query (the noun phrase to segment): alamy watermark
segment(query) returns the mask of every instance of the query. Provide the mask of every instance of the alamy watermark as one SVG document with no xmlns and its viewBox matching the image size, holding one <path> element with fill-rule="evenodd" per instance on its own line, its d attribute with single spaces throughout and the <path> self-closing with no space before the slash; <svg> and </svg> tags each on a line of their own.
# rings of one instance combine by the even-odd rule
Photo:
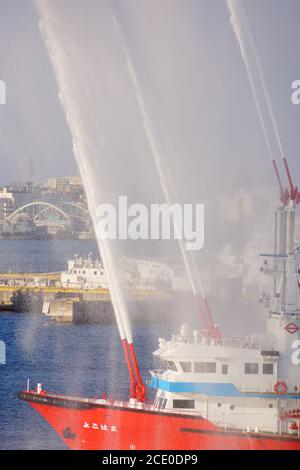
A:
<svg viewBox="0 0 300 470">
<path fill-rule="evenodd" d="M 6 364 L 6 347 L 5 342 L 0 340 L 0 365 L 2 365 Z"/>
<path fill-rule="evenodd" d="M 2 80 L 0 80 L 0 105 L 5 105 L 6 103 L 6 85 L 4 81 Z"/>
<path fill-rule="evenodd" d="M 300 340 L 294 340 L 291 346 L 294 351 L 292 354 L 291 359 L 293 364 L 296 365 L 300 365 Z"/>
<path fill-rule="evenodd" d="M 292 92 L 291 99 L 292 103 L 296 105 L 300 104 L 300 80 L 294 80 L 291 85 L 292 90 L 295 90 Z"/>
<path fill-rule="evenodd" d="M 204 245 L 204 204 L 182 204 L 176 203 L 169 205 L 165 203 L 161 204 L 150 204 L 149 209 L 145 204 L 139 203 L 128 205 L 127 196 L 119 196 L 118 207 L 110 203 L 100 204 L 96 212 L 97 222 L 96 227 L 98 236 L 103 240 L 125 240 L 129 239 L 134 240 L 182 240 L 184 247 L 187 251 L 201 250 Z"/>
</svg>

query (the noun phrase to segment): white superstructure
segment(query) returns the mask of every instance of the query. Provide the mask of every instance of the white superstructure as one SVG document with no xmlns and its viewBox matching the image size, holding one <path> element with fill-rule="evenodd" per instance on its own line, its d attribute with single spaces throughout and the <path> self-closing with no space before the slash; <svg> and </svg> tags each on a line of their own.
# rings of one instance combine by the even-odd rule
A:
<svg viewBox="0 0 300 470">
<path fill-rule="evenodd" d="M 76 257 L 73 259 L 68 261 L 68 269 L 66 272 L 62 272 L 61 276 L 61 280 L 62 286 L 66 288 L 97 289 L 101 288 L 106 289 L 108 286 L 106 277 L 103 265 L 99 260 L 93 260 L 91 256 L 87 257 L 88 258 Z"/>
<path fill-rule="evenodd" d="M 187 325 L 183 325 L 179 335 L 172 336 L 171 340 L 159 339 L 159 348 L 153 353 L 158 363 L 158 369 L 151 372 L 152 378 L 150 385 L 157 390 L 155 402 L 156 407 L 162 409 L 177 409 L 201 416 L 220 426 L 247 431 L 270 433 L 291 433 L 300 436 L 300 284 L 299 280 L 300 268 L 300 243 L 295 241 L 295 214 L 298 201 L 290 196 L 276 211 L 275 222 L 275 246 L 274 253 L 270 255 L 262 255 L 265 259 L 261 270 L 271 277 L 271 292 L 263 294 L 263 302 L 267 310 L 267 330 L 265 335 L 257 336 L 222 338 L 213 338 L 200 331 L 191 331 Z"/>
<path fill-rule="evenodd" d="M 175 270 L 165 263 L 151 259 L 141 259 L 122 257 L 119 261 L 119 267 L 124 287 L 131 289 L 155 291 L 189 291 L 190 287 L 188 281 L 184 275 L 180 272 L 177 266 Z M 74 257 L 74 259 L 68 261 L 68 270 L 61 273 L 61 282 L 63 287 L 68 288 L 95 289 L 102 288 L 107 290 L 108 284 L 103 265 L 99 260 L 93 260 L 91 255 L 87 257 Z"/>
</svg>

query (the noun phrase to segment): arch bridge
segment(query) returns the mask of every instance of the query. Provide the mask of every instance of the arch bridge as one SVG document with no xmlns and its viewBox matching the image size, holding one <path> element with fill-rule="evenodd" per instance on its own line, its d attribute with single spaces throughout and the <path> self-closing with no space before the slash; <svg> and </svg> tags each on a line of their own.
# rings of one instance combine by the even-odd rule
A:
<svg viewBox="0 0 300 470">
<path fill-rule="evenodd" d="M 15 210 L 7 219 L 9 222 L 16 222 L 22 215 L 26 215 L 28 219 L 32 221 L 37 225 L 49 225 L 53 224 L 70 225 L 79 221 L 86 223 L 89 218 L 88 211 L 82 207 L 71 203 L 62 203 L 59 205 L 43 201 L 34 201 L 36 202 L 31 202 L 24 205 Z"/>
</svg>

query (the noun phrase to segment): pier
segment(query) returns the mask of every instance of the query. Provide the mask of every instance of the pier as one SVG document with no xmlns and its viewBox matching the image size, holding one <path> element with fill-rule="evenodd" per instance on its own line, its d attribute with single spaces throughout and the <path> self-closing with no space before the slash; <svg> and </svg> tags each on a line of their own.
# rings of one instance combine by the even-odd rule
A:
<svg viewBox="0 0 300 470">
<path fill-rule="evenodd" d="M 55 320 L 65 322 L 82 321 L 96 321 L 97 312 L 102 312 L 105 321 L 112 317 L 110 308 L 111 300 L 109 290 L 104 288 L 70 287 L 66 287 L 62 285 L 60 272 L 38 273 L 0 273 L 0 310 L 5 311 L 16 311 L 20 312 L 33 311 L 40 313 Z M 149 300 L 170 300 L 170 293 L 155 290 L 135 289 L 126 289 L 125 293 L 128 297 L 128 300 L 138 301 Z"/>
</svg>

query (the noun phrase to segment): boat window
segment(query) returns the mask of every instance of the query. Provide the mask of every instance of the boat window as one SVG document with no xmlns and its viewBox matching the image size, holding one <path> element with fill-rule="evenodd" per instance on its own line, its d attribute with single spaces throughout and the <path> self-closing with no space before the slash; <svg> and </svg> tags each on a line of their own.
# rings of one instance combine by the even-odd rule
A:
<svg viewBox="0 0 300 470">
<path fill-rule="evenodd" d="M 195 362 L 195 365 L 194 369 L 195 373 L 216 373 L 216 363 L 214 362 Z"/>
<path fill-rule="evenodd" d="M 191 362 L 180 362 L 180 365 L 183 371 L 183 372 L 187 373 L 191 372 Z"/>
<path fill-rule="evenodd" d="M 173 408 L 180 409 L 180 408 L 187 409 L 194 409 L 195 407 L 195 400 L 189 400 L 177 399 L 173 399 Z"/>
<path fill-rule="evenodd" d="M 177 371 L 177 368 L 174 362 L 172 361 L 167 361 L 168 369 L 172 370 L 173 371 Z"/>
<path fill-rule="evenodd" d="M 206 363 L 206 373 L 216 373 L 216 363 L 214 362 L 210 362 Z"/>
<path fill-rule="evenodd" d="M 153 358 L 154 366 L 156 370 L 165 370 L 167 367 L 166 361 L 165 361 L 158 356 L 154 356 Z"/>
<path fill-rule="evenodd" d="M 247 374 L 258 374 L 258 363 L 245 363 L 244 366 L 244 373 Z"/>
<path fill-rule="evenodd" d="M 94 271 L 94 275 L 97 275 L 97 271 Z"/>
<path fill-rule="evenodd" d="M 205 363 L 203 362 L 195 362 L 194 369 L 195 372 L 198 373 L 205 373 Z"/>
<path fill-rule="evenodd" d="M 263 374 L 268 374 L 272 375 L 273 373 L 273 363 L 264 363 L 263 366 Z"/>
<path fill-rule="evenodd" d="M 157 405 L 157 408 L 160 409 L 165 409 L 166 407 L 167 399 L 165 398 L 159 398 Z"/>
<path fill-rule="evenodd" d="M 228 365 L 226 364 L 222 364 L 222 375 L 227 375 L 228 373 Z"/>
</svg>

